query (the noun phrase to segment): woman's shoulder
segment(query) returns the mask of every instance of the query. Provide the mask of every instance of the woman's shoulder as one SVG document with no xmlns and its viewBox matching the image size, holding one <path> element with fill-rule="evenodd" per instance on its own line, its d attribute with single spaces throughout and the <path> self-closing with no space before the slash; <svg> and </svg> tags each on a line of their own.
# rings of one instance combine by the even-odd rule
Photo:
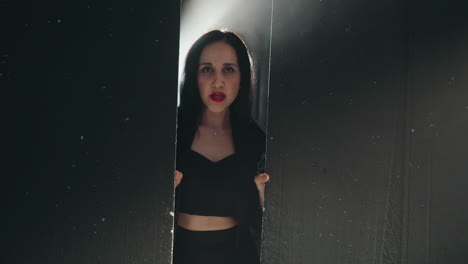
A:
<svg viewBox="0 0 468 264">
<path fill-rule="evenodd" d="M 250 164 L 249 167 L 252 171 L 257 171 L 255 172 L 263 171 L 264 165 L 264 158 L 266 143 L 266 134 L 265 127 L 261 125 L 261 124 L 254 120 L 250 120 L 248 127 L 248 139 L 245 143 L 246 148 L 244 153 L 245 157 L 244 164 Z"/>
<path fill-rule="evenodd" d="M 177 145 L 178 151 L 180 151 L 187 148 L 191 145 L 193 137 L 193 135 L 196 129 L 191 122 L 187 118 L 180 109 L 178 109 L 177 122 L 177 130 L 176 134 L 177 136 Z"/>
<path fill-rule="evenodd" d="M 262 138 L 265 139 L 266 135 L 266 128 L 261 124 L 257 121 L 253 119 L 252 118 L 249 122 L 249 133 L 252 133 L 250 134 L 258 139 Z"/>
<path fill-rule="evenodd" d="M 260 153 L 264 151 L 265 149 L 266 139 L 266 135 L 265 128 L 261 124 L 254 120 L 250 120 L 249 122 L 248 129 L 247 145 L 249 150 L 249 152 L 255 153 L 260 152 Z"/>
</svg>

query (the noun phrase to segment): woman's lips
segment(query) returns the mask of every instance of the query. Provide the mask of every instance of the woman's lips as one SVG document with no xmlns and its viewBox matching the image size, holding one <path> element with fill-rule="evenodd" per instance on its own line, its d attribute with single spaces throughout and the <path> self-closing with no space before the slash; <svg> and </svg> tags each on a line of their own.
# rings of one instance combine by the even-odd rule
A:
<svg viewBox="0 0 468 264">
<path fill-rule="evenodd" d="M 215 92 L 210 95 L 210 97 L 213 101 L 220 102 L 224 100 L 225 98 L 225 94 L 221 92 Z"/>
</svg>

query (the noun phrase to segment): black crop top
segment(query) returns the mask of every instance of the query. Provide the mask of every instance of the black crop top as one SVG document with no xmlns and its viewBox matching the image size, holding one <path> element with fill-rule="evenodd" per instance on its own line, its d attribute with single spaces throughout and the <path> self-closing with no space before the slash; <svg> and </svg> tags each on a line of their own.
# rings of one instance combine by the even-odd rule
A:
<svg viewBox="0 0 468 264">
<path fill-rule="evenodd" d="M 239 160 L 235 153 L 215 162 L 211 161 L 199 153 L 191 149 L 182 154 L 178 167 L 184 176 L 178 188 L 178 211 L 190 214 L 209 216 L 234 216 L 235 212 L 236 200 L 239 183 Z"/>
<path fill-rule="evenodd" d="M 176 212 L 182 212 L 190 214 L 208 216 L 232 216 L 240 223 L 244 223 L 261 220 L 261 211 L 258 191 L 253 180 L 258 173 L 263 172 L 263 153 L 265 149 L 265 134 L 253 120 L 244 130 L 238 133 L 238 141 L 234 137 L 235 153 L 215 162 L 213 162 L 197 152 L 191 149 L 195 128 L 185 126 L 179 115 L 177 135 L 177 154 L 176 169 L 184 174 L 181 182 L 176 189 Z"/>
</svg>

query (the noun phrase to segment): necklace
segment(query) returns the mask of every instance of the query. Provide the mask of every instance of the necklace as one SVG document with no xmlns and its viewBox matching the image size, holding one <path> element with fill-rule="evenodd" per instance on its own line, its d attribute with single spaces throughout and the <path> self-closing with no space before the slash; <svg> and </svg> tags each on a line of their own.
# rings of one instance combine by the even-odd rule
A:
<svg viewBox="0 0 468 264">
<path fill-rule="evenodd" d="M 213 134 L 213 135 L 217 137 L 218 135 L 221 136 L 222 136 L 226 135 L 227 131 L 224 131 L 224 134 L 222 130 L 218 132 L 216 129 L 210 128 L 212 130 Z"/>
<path fill-rule="evenodd" d="M 226 134 L 226 133 L 230 133 L 229 129 L 228 131 L 224 131 L 221 129 L 218 130 L 213 128 L 208 127 L 204 127 L 206 128 L 204 129 L 211 130 L 212 135 L 216 137 L 221 136 L 227 135 Z M 208 131 L 207 133 L 209 133 Z"/>
</svg>

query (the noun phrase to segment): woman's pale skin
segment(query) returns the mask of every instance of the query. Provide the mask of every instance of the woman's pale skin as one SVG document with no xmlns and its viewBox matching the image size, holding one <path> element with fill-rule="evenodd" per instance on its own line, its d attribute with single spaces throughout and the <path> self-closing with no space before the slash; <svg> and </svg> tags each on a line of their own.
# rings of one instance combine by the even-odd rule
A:
<svg viewBox="0 0 468 264">
<path fill-rule="evenodd" d="M 232 130 L 229 116 L 229 107 L 237 96 L 240 84 L 240 70 L 236 53 L 234 49 L 228 44 L 224 42 L 215 42 L 206 46 L 203 50 L 200 56 L 197 81 L 201 99 L 205 107 L 202 113 L 200 123 L 194 137 L 191 149 L 199 153 L 213 162 L 217 162 L 234 153 L 234 147 L 232 135 Z M 185 229 L 197 231 L 219 230 L 228 229 L 238 224 L 233 217 L 203 216 L 183 213 L 178 213 L 176 217 L 177 224 Z M 263 173 L 253 177 L 258 190 L 261 206 L 263 209 L 265 183 L 269 181 L 269 174 Z M 213 92 L 222 92 L 226 95 L 224 100 L 220 102 L 213 101 L 210 97 Z M 179 185 L 183 177 L 183 173 L 176 170 L 174 173 L 174 184 L 176 188 Z M 213 136 L 213 131 L 217 131 L 217 136 Z"/>
</svg>

